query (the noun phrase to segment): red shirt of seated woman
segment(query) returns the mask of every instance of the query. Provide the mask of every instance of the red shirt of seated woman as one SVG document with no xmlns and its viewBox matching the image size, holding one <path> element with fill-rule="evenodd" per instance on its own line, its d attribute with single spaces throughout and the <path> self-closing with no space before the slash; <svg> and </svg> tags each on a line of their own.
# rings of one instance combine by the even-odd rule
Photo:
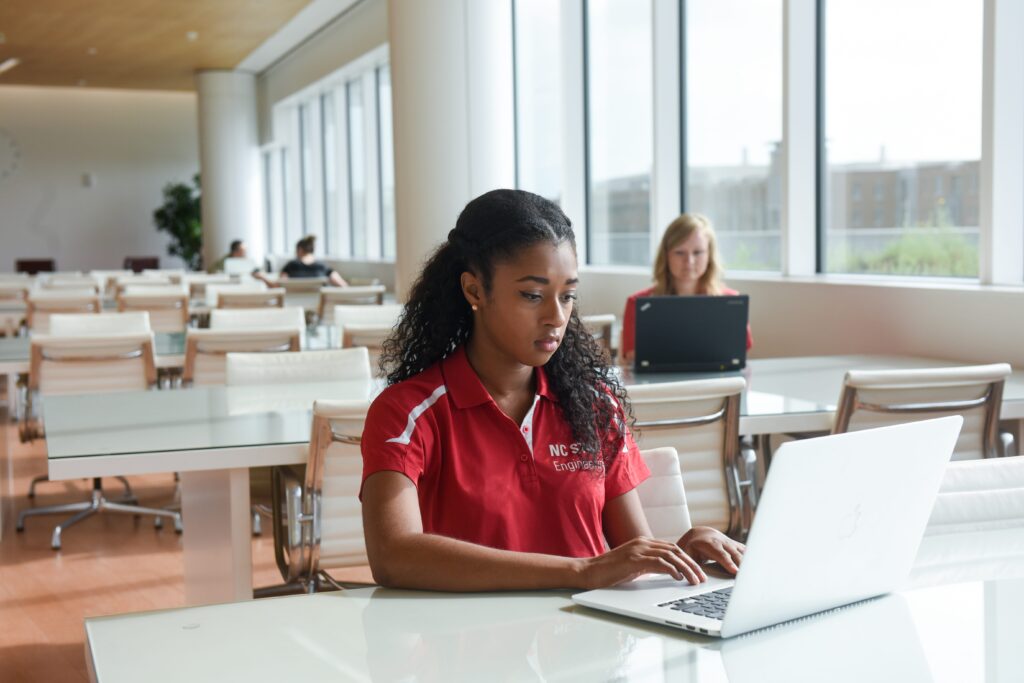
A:
<svg viewBox="0 0 1024 683">
<path fill-rule="evenodd" d="M 721 268 L 718 262 L 715 233 L 709 219 L 699 214 L 683 214 L 672 222 L 666 229 L 661 241 L 653 270 L 654 286 L 633 294 L 627 301 L 624 313 L 620 357 L 627 361 L 632 361 L 635 349 L 635 325 L 636 301 L 638 297 L 665 295 L 737 295 L 737 291 L 724 287 L 720 281 Z M 748 324 L 747 333 L 747 350 L 752 347 L 752 336 Z"/>
</svg>

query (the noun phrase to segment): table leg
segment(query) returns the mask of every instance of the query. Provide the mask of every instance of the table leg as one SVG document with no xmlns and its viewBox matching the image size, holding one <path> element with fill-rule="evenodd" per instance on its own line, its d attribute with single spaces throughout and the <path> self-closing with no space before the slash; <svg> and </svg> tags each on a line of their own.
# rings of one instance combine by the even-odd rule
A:
<svg viewBox="0 0 1024 683">
<path fill-rule="evenodd" d="M 251 521 L 249 498 L 249 473 L 247 468 L 181 472 L 185 590 L 186 604 L 190 606 L 238 601 L 252 599 Z"/>
</svg>

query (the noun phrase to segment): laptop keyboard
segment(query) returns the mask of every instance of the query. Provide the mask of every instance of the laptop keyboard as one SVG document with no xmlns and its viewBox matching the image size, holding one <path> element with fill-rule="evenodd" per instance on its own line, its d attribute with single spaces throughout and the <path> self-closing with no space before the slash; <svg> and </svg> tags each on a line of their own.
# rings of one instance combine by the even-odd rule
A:
<svg viewBox="0 0 1024 683">
<path fill-rule="evenodd" d="M 659 606 L 679 611 L 702 616 L 713 619 L 722 620 L 733 588 L 729 587 L 715 591 L 700 594 L 660 604 Z"/>
</svg>

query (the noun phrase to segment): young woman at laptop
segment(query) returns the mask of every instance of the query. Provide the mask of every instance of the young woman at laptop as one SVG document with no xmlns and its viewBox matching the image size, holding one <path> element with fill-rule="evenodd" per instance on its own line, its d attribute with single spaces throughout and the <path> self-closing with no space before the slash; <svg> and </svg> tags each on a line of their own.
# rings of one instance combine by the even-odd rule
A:
<svg viewBox="0 0 1024 683">
<path fill-rule="evenodd" d="M 620 355 L 625 363 L 632 363 L 635 357 L 636 301 L 641 297 L 672 295 L 690 296 L 696 295 L 729 296 L 739 294 L 734 290 L 725 287 L 721 280 L 722 270 L 718 260 L 715 232 L 709 220 L 701 214 L 683 214 L 674 220 L 666 229 L 659 246 L 653 270 L 654 285 L 635 293 L 627 299 L 623 320 Z M 752 348 L 752 338 L 748 325 L 747 334 L 747 349 Z"/>
<path fill-rule="evenodd" d="M 699 563 L 710 558 L 735 573 L 745 547 L 707 526 L 692 529 L 675 543 L 653 540 L 635 488 L 649 473 L 626 426 L 630 412 L 622 387 L 604 360 L 602 350 L 582 326 L 575 310 L 578 277 L 574 235 L 569 220 L 553 202 L 523 191 L 495 190 L 467 204 L 445 243 L 429 258 L 411 292 L 402 318 L 383 350 L 381 364 L 389 385 L 371 405 L 362 437 L 363 479 L 361 495 L 366 546 L 374 579 L 386 586 L 453 591 L 606 587 L 655 571 L 696 584 L 706 579 Z"/>
</svg>

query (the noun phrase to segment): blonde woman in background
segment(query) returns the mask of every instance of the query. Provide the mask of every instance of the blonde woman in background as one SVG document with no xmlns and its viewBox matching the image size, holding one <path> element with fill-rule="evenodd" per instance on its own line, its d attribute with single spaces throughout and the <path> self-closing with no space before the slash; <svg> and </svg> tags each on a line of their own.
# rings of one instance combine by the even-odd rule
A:
<svg viewBox="0 0 1024 683">
<path fill-rule="evenodd" d="M 689 213 L 680 216 L 671 223 L 665 231 L 658 249 L 653 271 L 654 286 L 632 294 L 627 300 L 623 320 L 622 340 L 620 352 L 625 363 L 633 363 L 635 350 L 635 328 L 636 302 L 639 297 L 676 295 L 684 296 L 699 295 L 725 296 L 739 294 L 734 290 L 725 287 L 721 280 L 722 270 L 718 257 L 715 233 L 710 221 L 704 215 Z M 748 325 L 747 336 L 747 349 L 752 348 L 752 337 Z"/>
</svg>

